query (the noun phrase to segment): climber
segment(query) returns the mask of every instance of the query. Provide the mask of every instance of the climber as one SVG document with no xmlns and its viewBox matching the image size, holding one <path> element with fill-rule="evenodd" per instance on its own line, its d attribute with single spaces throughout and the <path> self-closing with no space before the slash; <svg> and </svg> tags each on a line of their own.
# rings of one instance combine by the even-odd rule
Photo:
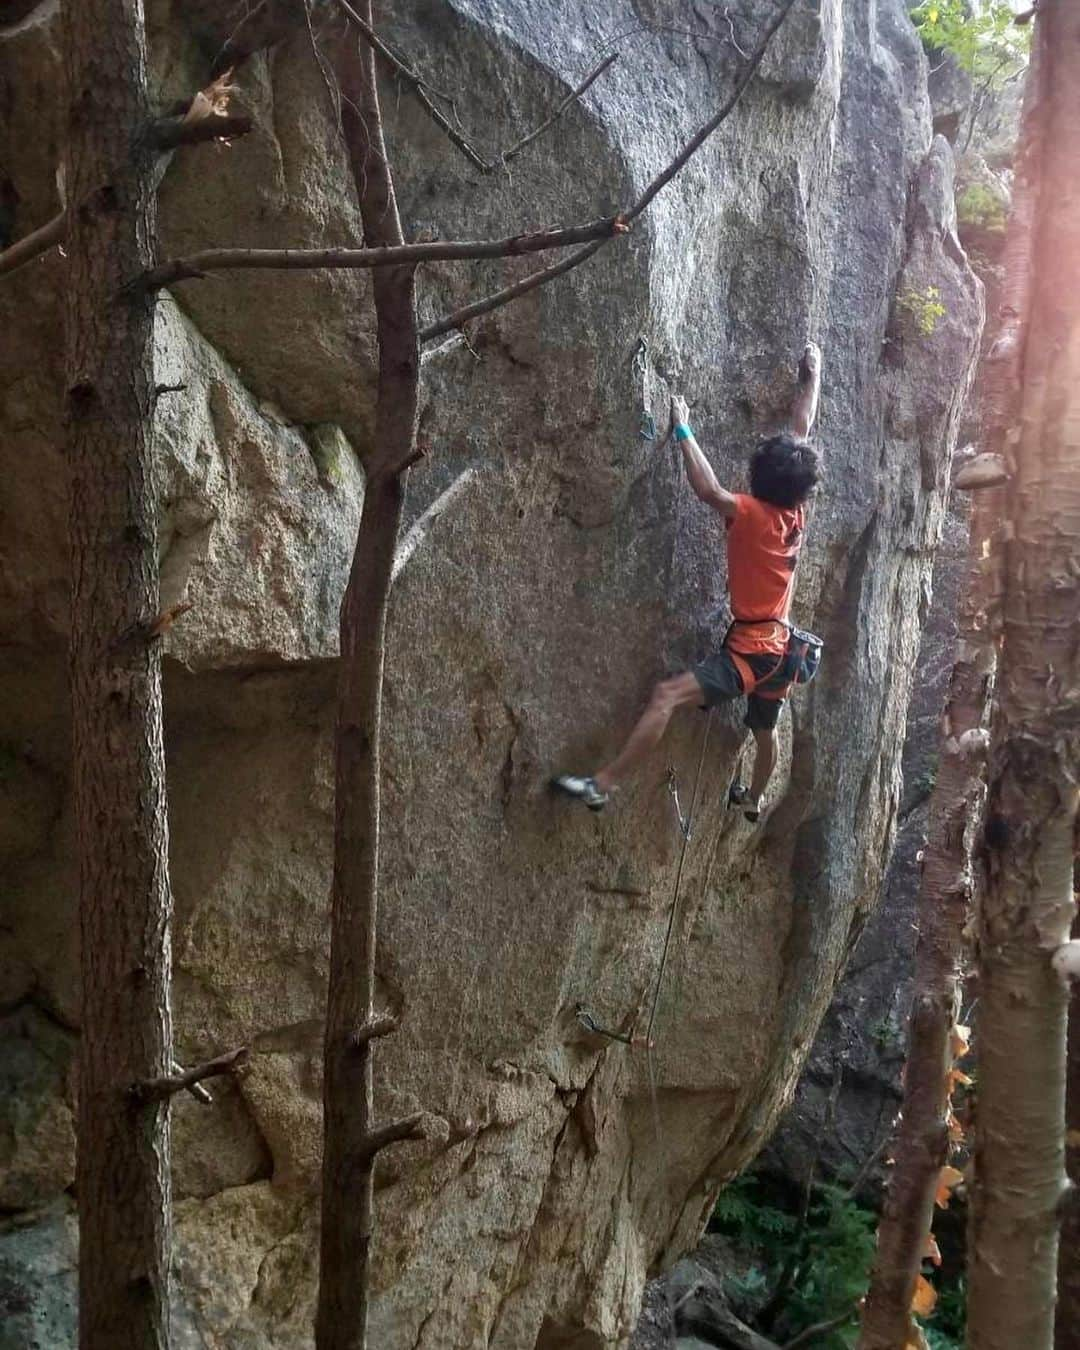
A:
<svg viewBox="0 0 1080 1350">
<path fill-rule="evenodd" d="M 756 740 L 751 784 L 733 783 L 728 805 L 740 807 L 749 821 L 759 819 L 762 796 L 777 761 L 777 721 L 793 679 L 792 642 L 796 633 L 788 623 L 796 566 L 803 539 L 806 504 L 822 474 L 819 453 L 806 441 L 816 416 L 820 384 L 821 349 L 809 342 L 799 363 L 797 392 L 789 414 L 789 429 L 762 442 L 751 458 L 749 495 L 722 488 L 688 425 L 688 404 L 677 395 L 672 398 L 673 435 L 680 446 L 687 476 L 696 496 L 726 519 L 729 585 L 733 621 L 717 654 L 692 669 L 659 682 L 646 709 L 617 757 L 592 775 L 563 775 L 552 779 L 552 787 L 599 812 L 609 801 L 612 792 L 660 741 L 675 709 L 686 704 L 707 708 L 747 694 L 749 702 L 745 722 Z"/>
</svg>

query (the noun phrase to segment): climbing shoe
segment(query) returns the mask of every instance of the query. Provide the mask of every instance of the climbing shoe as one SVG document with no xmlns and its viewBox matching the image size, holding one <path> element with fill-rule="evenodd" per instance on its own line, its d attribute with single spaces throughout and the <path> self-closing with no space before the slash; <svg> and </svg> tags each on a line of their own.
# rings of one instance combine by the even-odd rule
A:
<svg viewBox="0 0 1080 1350">
<path fill-rule="evenodd" d="M 760 819 L 760 805 L 758 801 L 751 797 L 749 790 L 744 784 L 737 781 L 730 786 L 728 797 L 728 808 L 738 807 L 743 809 L 744 818 L 755 824 Z"/>
<path fill-rule="evenodd" d="M 594 778 L 586 776 L 563 775 L 551 779 L 551 786 L 554 790 L 582 801 L 590 810 L 599 811 L 610 801 L 610 796 L 599 788 Z"/>
</svg>

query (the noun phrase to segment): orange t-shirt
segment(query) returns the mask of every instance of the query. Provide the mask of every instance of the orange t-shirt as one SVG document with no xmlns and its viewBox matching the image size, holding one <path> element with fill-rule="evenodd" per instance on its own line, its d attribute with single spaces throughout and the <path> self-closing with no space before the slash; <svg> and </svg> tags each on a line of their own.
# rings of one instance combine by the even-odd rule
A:
<svg viewBox="0 0 1080 1350">
<path fill-rule="evenodd" d="M 745 653 L 782 652 L 786 647 L 787 631 L 781 624 L 769 621 L 788 619 L 794 586 L 795 570 L 804 535 L 805 507 L 780 508 L 748 494 L 735 494 L 736 514 L 727 520 L 727 545 L 729 588 L 733 617 L 741 622 L 732 631 L 728 644 L 733 650 Z"/>
</svg>

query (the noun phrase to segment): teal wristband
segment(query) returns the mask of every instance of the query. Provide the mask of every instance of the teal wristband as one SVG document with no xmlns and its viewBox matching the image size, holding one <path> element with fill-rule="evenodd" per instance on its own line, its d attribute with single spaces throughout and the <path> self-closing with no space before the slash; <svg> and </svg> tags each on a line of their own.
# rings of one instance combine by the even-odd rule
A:
<svg viewBox="0 0 1080 1350">
<path fill-rule="evenodd" d="M 680 422 L 675 425 L 674 434 L 676 440 L 681 441 L 692 438 L 693 434 L 688 424 Z"/>
</svg>

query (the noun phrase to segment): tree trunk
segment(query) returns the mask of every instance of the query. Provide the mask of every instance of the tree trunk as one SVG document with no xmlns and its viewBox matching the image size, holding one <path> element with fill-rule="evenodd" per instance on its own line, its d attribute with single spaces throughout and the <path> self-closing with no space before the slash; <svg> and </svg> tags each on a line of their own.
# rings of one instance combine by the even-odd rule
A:
<svg viewBox="0 0 1080 1350">
<path fill-rule="evenodd" d="M 900 1130 L 896 1146 L 896 1160 L 878 1232 L 877 1251 L 860 1331 L 859 1350 L 902 1350 L 915 1339 L 911 1306 L 932 1222 L 939 1173 L 949 1156 L 951 1030 L 959 1011 L 965 928 L 973 896 L 972 833 L 985 797 L 985 744 L 980 731 L 986 726 L 996 657 L 993 634 L 1000 621 L 1002 575 L 998 551 L 988 547 L 1001 519 L 1001 493 L 976 491 L 969 530 L 967 584 L 962 591 L 954 663 L 943 716 L 939 768 L 930 803 L 928 836 L 917 904 L 918 939 Z M 1009 430 L 1016 422 L 1017 386 L 1029 307 L 1032 269 L 1031 246 L 1040 128 L 1038 50 L 1033 52 L 1017 149 L 1011 210 L 1001 261 L 1004 275 L 996 317 L 998 326 L 981 381 L 981 450 L 1003 455 Z"/>
<path fill-rule="evenodd" d="M 895 1163 L 877 1236 L 877 1252 L 860 1331 L 859 1350 L 903 1350 L 913 1338 L 911 1304 L 931 1228 L 939 1173 L 948 1158 L 952 1055 L 951 1030 L 958 1017 L 965 926 L 972 894 L 972 836 L 984 794 L 985 722 L 994 662 L 993 646 L 987 631 L 986 608 L 991 587 L 981 547 L 993 514 L 980 495 L 971 525 L 969 573 L 960 615 L 956 653 L 943 717 L 939 767 L 930 804 L 929 828 L 917 906 L 918 937 L 902 1111 Z"/>
<path fill-rule="evenodd" d="M 403 474 L 414 451 L 420 371 L 413 268 L 386 268 L 373 276 L 379 350 L 375 451 L 370 458 L 359 534 L 341 614 L 341 667 L 336 744 L 336 794 L 330 973 L 325 1048 L 323 1189 L 320 1282 L 316 1332 L 318 1350 L 362 1350 L 366 1346 L 374 1199 L 373 1038 L 355 1034 L 373 1020 L 379 869 L 381 707 L 386 620 L 393 565 L 404 503 Z M 403 239 L 382 131 L 373 50 L 349 34 L 338 61 L 343 123 L 360 201 L 366 245 L 400 244 Z M 361 11 L 370 24 L 370 2 Z"/>
<path fill-rule="evenodd" d="M 1075 272 L 1080 240 L 1080 8 L 1063 0 L 1043 0 L 1037 20 L 1044 110 L 1029 335 L 1025 344 L 1015 475 L 1009 496 L 1010 533 L 1004 581 L 1004 629 L 985 833 L 987 881 L 978 934 L 980 976 L 978 1118 L 969 1249 L 968 1346 L 975 1350 L 1050 1350 L 1053 1339 L 1059 1207 L 1063 1191 L 1066 995 L 1049 959 L 1068 935 L 1072 914 L 1073 833 L 1077 814 L 1077 703 L 1080 674 L 1078 582 L 1074 565 L 1080 529 L 1080 312 L 1076 299 Z"/>
<path fill-rule="evenodd" d="M 130 1086 L 171 1072 L 169 892 L 159 643 L 149 635 L 158 607 L 156 504 L 151 451 L 153 388 L 153 299 L 124 285 L 154 263 L 154 153 L 144 140 L 148 117 L 143 7 L 139 0 L 71 0 L 63 6 L 69 113 L 65 182 L 69 210 L 65 302 L 71 496 L 73 788 L 78 851 L 82 976 L 77 1185 L 80 1225 L 80 1344 L 83 1350 L 164 1350 L 168 1343 L 170 1193 L 167 1102 L 137 1105 Z"/>
</svg>

